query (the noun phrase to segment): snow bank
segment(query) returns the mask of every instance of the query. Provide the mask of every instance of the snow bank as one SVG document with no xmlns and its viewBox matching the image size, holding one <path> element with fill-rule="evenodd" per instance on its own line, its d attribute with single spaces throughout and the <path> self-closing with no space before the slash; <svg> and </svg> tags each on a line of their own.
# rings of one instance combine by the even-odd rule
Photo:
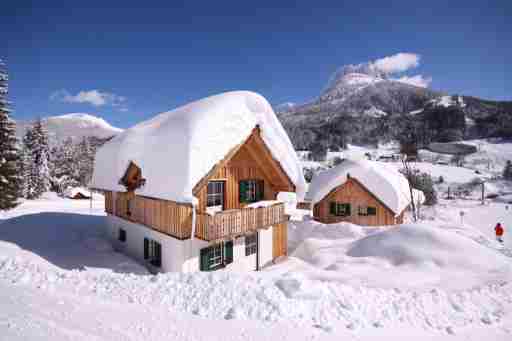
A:
<svg viewBox="0 0 512 341">
<path fill-rule="evenodd" d="M 159 115 L 127 130 L 103 146 L 96 155 L 92 186 L 101 189 L 119 191 L 124 190 L 118 183 L 131 160 L 142 169 L 143 177 L 147 180 L 145 186 L 138 190 L 137 194 L 183 202 L 194 202 L 192 190 L 199 180 L 204 177 L 213 166 L 225 157 L 228 152 L 246 139 L 256 125 L 260 125 L 262 137 L 274 157 L 281 165 L 296 187 L 299 198 L 303 197 L 305 190 L 305 182 L 300 164 L 290 140 L 268 102 L 261 96 L 253 92 L 237 91 L 209 97 Z"/>
<path fill-rule="evenodd" d="M 354 242 L 347 252 L 350 257 L 376 257 L 387 261 L 395 266 L 408 265 L 416 266 L 433 265 L 443 268 L 462 269 L 476 273 L 484 271 L 497 271 L 497 269 L 510 267 L 511 263 L 509 259 L 491 249 L 484 247 L 472 240 L 451 231 L 426 225 L 411 225 L 401 226 L 370 235 Z"/>
<path fill-rule="evenodd" d="M 347 160 L 333 168 L 315 175 L 309 187 L 306 199 L 310 201 L 314 204 L 323 199 L 330 191 L 346 182 L 349 176 L 356 179 L 361 183 L 387 206 L 391 210 L 398 215 L 410 204 L 410 194 L 408 180 L 394 168 L 384 163 L 365 160 Z"/>
</svg>

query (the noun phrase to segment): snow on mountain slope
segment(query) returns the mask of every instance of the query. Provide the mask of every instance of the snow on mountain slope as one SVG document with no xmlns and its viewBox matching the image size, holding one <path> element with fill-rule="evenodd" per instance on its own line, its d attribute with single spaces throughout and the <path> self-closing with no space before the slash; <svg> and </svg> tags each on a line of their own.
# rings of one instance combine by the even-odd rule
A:
<svg viewBox="0 0 512 341">
<path fill-rule="evenodd" d="M 122 132 L 122 129 L 114 127 L 103 119 L 86 113 L 72 113 L 58 116 L 52 116 L 42 119 L 43 125 L 47 126 L 50 142 L 53 143 L 63 141 L 69 137 L 75 140 L 79 140 L 85 137 L 95 137 L 103 139 L 116 135 Z M 18 138 L 22 138 L 26 130 L 32 123 L 31 121 L 17 121 L 17 134 Z"/>
</svg>

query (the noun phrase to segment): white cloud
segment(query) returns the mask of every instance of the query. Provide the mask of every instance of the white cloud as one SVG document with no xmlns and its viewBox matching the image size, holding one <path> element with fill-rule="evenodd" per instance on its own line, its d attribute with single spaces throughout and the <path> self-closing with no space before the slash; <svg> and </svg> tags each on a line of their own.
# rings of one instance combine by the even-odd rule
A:
<svg viewBox="0 0 512 341">
<path fill-rule="evenodd" d="M 394 55 L 375 60 L 372 64 L 378 69 L 387 74 L 391 74 L 406 71 L 419 65 L 420 55 L 412 53 L 399 53 Z"/>
<path fill-rule="evenodd" d="M 55 100 L 64 102 L 69 103 L 88 103 L 94 106 L 98 107 L 108 105 L 115 107 L 121 107 L 127 99 L 123 96 L 120 96 L 115 94 L 106 92 L 102 92 L 99 90 L 79 91 L 76 95 L 72 95 L 68 90 L 62 89 L 53 93 L 50 97 L 51 100 Z"/>
<path fill-rule="evenodd" d="M 425 77 L 422 75 L 416 75 L 411 77 L 407 76 L 403 76 L 397 79 L 394 79 L 400 82 L 412 85 L 419 87 L 423 87 L 425 88 L 429 86 L 432 81 L 432 77 Z"/>
</svg>

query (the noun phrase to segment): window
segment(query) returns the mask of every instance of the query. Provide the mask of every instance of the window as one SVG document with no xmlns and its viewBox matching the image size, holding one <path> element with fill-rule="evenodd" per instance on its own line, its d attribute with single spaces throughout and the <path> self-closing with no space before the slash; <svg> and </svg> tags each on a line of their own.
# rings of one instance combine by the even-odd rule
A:
<svg viewBox="0 0 512 341">
<path fill-rule="evenodd" d="M 161 245 L 157 242 L 153 240 L 145 238 L 144 239 L 144 259 L 145 259 L 151 264 L 156 267 L 160 267 L 161 265 Z"/>
<path fill-rule="evenodd" d="M 233 259 L 233 241 L 229 241 L 217 244 L 201 249 L 200 254 L 200 271 L 210 271 L 218 269 L 223 267 L 228 264 L 232 263 Z"/>
<path fill-rule="evenodd" d="M 219 206 L 223 206 L 224 204 L 224 181 L 212 181 L 208 183 L 207 188 L 207 207 Z"/>
<path fill-rule="evenodd" d="M 251 254 L 256 254 L 257 250 L 257 233 L 254 233 L 254 234 L 246 236 L 245 239 L 245 255 L 248 256 L 253 255 Z"/>
<path fill-rule="evenodd" d="M 120 228 L 118 232 L 118 240 L 122 242 L 126 242 L 126 232 L 125 230 Z"/>
<path fill-rule="evenodd" d="M 376 207 L 372 207 L 360 206 L 358 208 L 358 215 L 361 216 L 375 216 L 376 214 Z"/>
<path fill-rule="evenodd" d="M 345 217 L 346 216 L 350 216 L 351 214 L 351 206 L 349 203 L 345 203 L 331 202 L 330 205 L 330 214 L 332 215 Z"/>
<path fill-rule="evenodd" d="M 264 194 L 264 180 L 258 180 L 252 179 L 254 180 L 246 180 L 240 181 L 239 185 L 239 189 L 240 203 L 250 203 L 259 201 L 263 200 Z"/>
</svg>

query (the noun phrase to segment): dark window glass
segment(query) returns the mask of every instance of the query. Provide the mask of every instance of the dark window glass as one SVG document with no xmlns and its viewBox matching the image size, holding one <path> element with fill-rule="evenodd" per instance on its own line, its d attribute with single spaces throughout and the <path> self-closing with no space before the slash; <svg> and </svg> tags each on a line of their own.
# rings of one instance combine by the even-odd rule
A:
<svg viewBox="0 0 512 341">
<path fill-rule="evenodd" d="M 223 206 L 224 204 L 224 181 L 212 181 L 208 183 L 207 188 L 207 207 L 218 206 Z"/>
<path fill-rule="evenodd" d="M 376 209 L 375 207 L 359 206 L 358 209 L 358 215 L 361 216 L 372 216 L 376 215 Z"/>
<path fill-rule="evenodd" d="M 147 259 L 150 263 L 151 264 L 156 267 L 160 267 L 161 265 L 161 244 L 153 240 L 144 239 L 144 253 L 145 259 Z"/>
<path fill-rule="evenodd" d="M 239 187 L 240 201 L 242 203 L 250 203 L 260 201 L 264 199 L 264 181 L 262 180 L 250 179 L 252 180 L 246 180 L 240 181 Z"/>
<path fill-rule="evenodd" d="M 351 206 L 349 203 L 345 203 L 331 202 L 330 205 L 330 214 L 343 217 L 352 215 L 351 214 Z"/>
<path fill-rule="evenodd" d="M 126 231 L 123 229 L 119 229 L 118 240 L 122 242 L 125 242 L 126 240 Z"/>
<path fill-rule="evenodd" d="M 246 236 L 245 239 L 245 252 L 246 256 L 248 256 L 256 253 L 257 251 L 257 233 L 254 233 L 254 234 Z"/>
</svg>

